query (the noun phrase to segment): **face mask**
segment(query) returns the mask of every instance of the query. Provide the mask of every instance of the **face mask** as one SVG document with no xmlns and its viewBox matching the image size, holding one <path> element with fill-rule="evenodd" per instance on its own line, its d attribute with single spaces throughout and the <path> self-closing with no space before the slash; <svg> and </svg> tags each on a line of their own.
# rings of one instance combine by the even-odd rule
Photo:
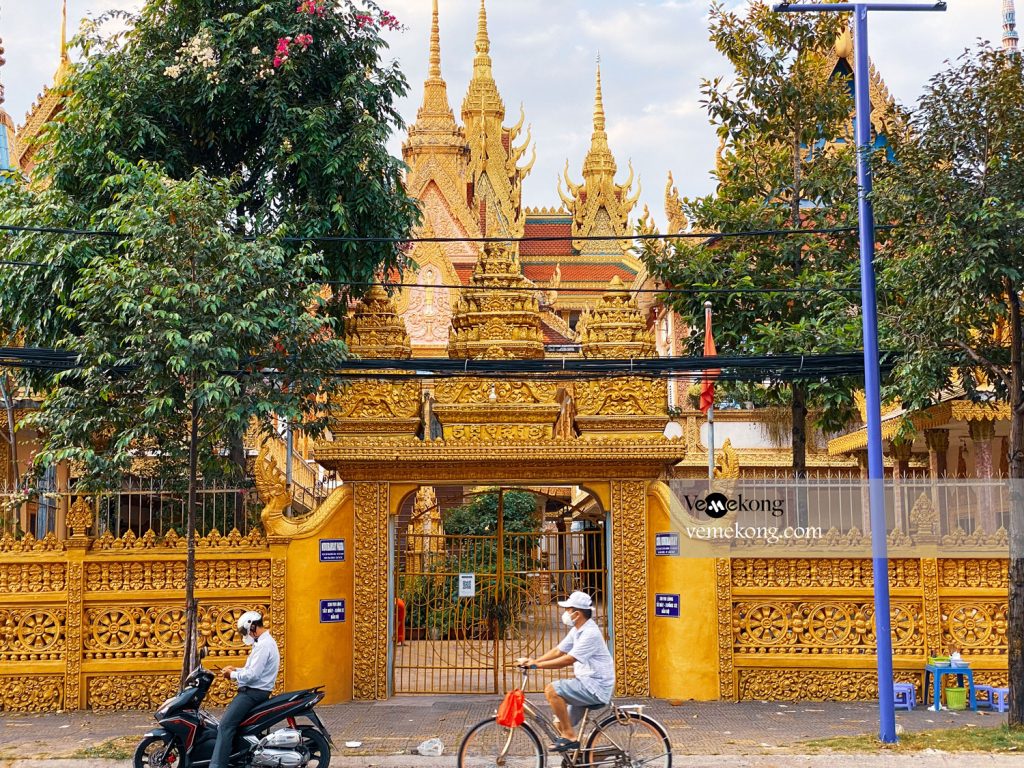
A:
<svg viewBox="0 0 1024 768">
<path fill-rule="evenodd" d="M 564 611 L 561 617 L 562 623 L 567 626 L 574 626 L 574 622 L 569 611 Z"/>
</svg>

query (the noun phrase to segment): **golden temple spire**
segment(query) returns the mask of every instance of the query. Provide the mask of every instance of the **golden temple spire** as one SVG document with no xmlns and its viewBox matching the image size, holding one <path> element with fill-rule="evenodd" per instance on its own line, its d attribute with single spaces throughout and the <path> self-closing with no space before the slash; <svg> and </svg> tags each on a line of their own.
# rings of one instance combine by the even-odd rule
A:
<svg viewBox="0 0 1024 768">
<path fill-rule="evenodd" d="M 485 0 L 481 0 L 478 21 L 478 27 L 475 44 L 475 53 L 472 76 L 462 108 L 463 120 L 468 127 L 473 118 L 496 119 L 499 124 L 504 119 L 505 109 L 493 75 Z"/>
<path fill-rule="evenodd" d="M 614 235 L 624 237 L 619 246 L 623 249 L 630 247 L 627 239 L 631 232 L 629 217 L 640 195 L 640 186 L 633 192 L 634 171 L 630 162 L 629 177 L 624 185 L 615 184 L 617 165 L 608 142 L 600 63 L 598 58 L 596 72 L 596 82 L 591 145 L 584 160 L 582 185 L 574 183 L 569 176 L 567 160 L 565 171 L 559 181 L 558 192 L 563 202 L 573 214 L 573 237 L 578 238 L 594 235 Z M 582 252 L 605 247 L 589 241 L 575 240 L 574 247 Z M 562 188 L 563 179 L 567 186 L 568 194 Z M 603 209 L 608 216 L 598 216 Z"/>
<path fill-rule="evenodd" d="M 485 0 L 481 0 L 478 18 L 478 29 L 475 44 L 476 55 L 474 59 L 474 77 L 493 77 L 492 70 L 492 62 L 489 54 L 490 48 Z"/>
<path fill-rule="evenodd" d="M 532 168 L 535 157 L 524 165 L 519 164 L 531 142 L 528 128 L 525 141 L 517 145 L 525 120 L 521 109 L 518 123 L 510 128 L 504 127 L 505 107 L 493 76 L 485 0 L 481 0 L 478 21 L 473 72 L 462 107 L 462 116 L 470 152 L 468 171 L 472 187 L 470 207 L 480 217 L 483 234 L 493 233 L 514 238 L 523 236 L 526 222 L 522 213 L 521 184 Z"/>
<path fill-rule="evenodd" d="M 433 0 L 431 33 L 430 40 L 429 66 L 428 75 L 429 80 L 442 79 L 441 68 L 441 60 L 440 41 L 438 0 Z"/>
<path fill-rule="evenodd" d="M 606 128 L 606 117 L 603 102 L 600 61 L 598 56 L 596 75 L 596 85 L 591 146 L 586 157 L 583 168 L 584 181 L 596 180 L 601 177 L 606 176 L 613 179 L 617 170 L 617 166 L 609 146 Z"/>
<path fill-rule="evenodd" d="M 67 42 L 67 0 L 63 0 L 62 7 L 61 36 L 60 53 L 61 61 L 66 62 L 69 58 Z"/>
<path fill-rule="evenodd" d="M 438 1 L 434 0 L 430 35 L 428 76 L 424 83 L 423 99 L 415 123 L 409 126 L 407 140 L 403 145 L 403 157 L 411 170 L 407 183 L 413 195 L 418 195 L 432 178 L 436 181 L 436 174 L 432 171 L 422 170 L 434 166 L 421 162 L 428 158 L 442 155 L 455 157 L 456 171 L 459 175 L 464 171 L 468 147 L 464 132 L 457 124 L 448 98 L 447 85 L 442 75 Z M 450 189 L 451 195 L 450 204 L 457 204 L 457 199 L 465 196 Z"/>
</svg>

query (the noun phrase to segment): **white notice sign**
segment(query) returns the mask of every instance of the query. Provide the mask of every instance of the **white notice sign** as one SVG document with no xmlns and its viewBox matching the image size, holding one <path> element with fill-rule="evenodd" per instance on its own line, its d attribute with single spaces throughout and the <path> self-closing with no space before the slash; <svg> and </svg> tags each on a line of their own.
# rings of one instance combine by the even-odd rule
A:
<svg viewBox="0 0 1024 768">
<path fill-rule="evenodd" d="M 459 576 L 459 598 L 471 598 L 475 596 L 475 573 L 461 573 Z"/>
</svg>

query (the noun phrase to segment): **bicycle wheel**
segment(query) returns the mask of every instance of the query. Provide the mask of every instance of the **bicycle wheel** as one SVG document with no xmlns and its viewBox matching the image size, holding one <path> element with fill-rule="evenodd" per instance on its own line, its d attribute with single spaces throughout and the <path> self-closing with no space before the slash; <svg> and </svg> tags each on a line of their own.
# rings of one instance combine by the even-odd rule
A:
<svg viewBox="0 0 1024 768">
<path fill-rule="evenodd" d="M 459 748 L 457 764 L 459 768 L 544 768 L 545 752 L 535 731 L 527 724 L 511 729 L 499 725 L 494 718 L 489 718 L 473 726 L 465 736 Z M 504 760 L 499 763 L 499 757 L 504 753 Z"/>
<path fill-rule="evenodd" d="M 589 766 L 624 768 L 671 768 L 672 760 L 670 741 L 663 727 L 653 719 L 641 714 L 631 712 L 621 719 L 614 714 L 605 718 L 595 726 L 585 747 L 585 763 Z"/>
</svg>

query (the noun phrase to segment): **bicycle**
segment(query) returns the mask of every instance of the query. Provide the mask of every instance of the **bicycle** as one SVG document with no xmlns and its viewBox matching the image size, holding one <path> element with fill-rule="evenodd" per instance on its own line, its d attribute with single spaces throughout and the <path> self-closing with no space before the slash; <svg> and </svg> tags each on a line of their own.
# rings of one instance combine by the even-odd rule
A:
<svg viewBox="0 0 1024 768">
<path fill-rule="evenodd" d="M 580 748 L 561 755 L 561 768 L 671 768 L 672 760 L 670 741 L 664 726 L 643 712 L 643 705 L 618 705 L 610 703 L 586 707 L 577 728 Z M 553 720 L 526 701 L 524 707 L 525 723 L 512 729 L 499 725 L 493 716 L 478 723 L 469 730 L 460 744 L 457 761 L 458 768 L 547 768 L 548 749 L 541 740 L 551 743 L 560 737 Z M 522 673 L 521 687 L 525 690 L 530 670 L 519 666 Z"/>
</svg>

